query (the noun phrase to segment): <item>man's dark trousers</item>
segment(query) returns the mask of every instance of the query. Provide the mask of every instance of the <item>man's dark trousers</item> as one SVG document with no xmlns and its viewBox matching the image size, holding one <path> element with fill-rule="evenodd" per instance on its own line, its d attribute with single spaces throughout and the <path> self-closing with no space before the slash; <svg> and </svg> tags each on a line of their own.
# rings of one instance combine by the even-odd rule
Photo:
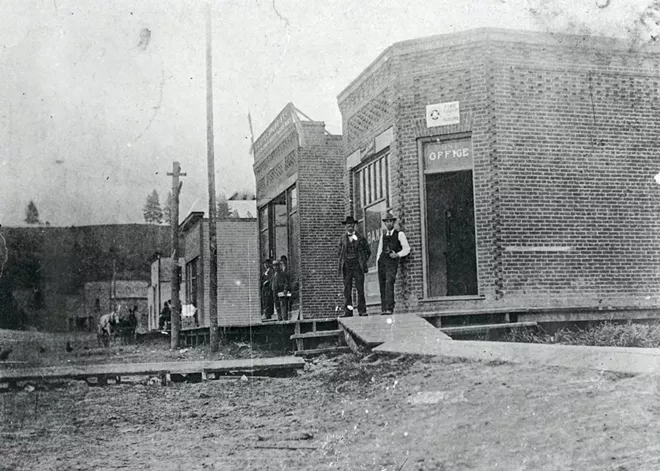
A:
<svg viewBox="0 0 660 471">
<path fill-rule="evenodd" d="M 394 310 L 395 305 L 394 294 L 394 286 L 399 263 L 398 259 L 392 259 L 385 253 L 383 253 L 378 262 L 378 274 L 381 302 L 381 308 L 383 313 L 387 312 L 391 314 Z"/>
<path fill-rule="evenodd" d="M 343 272 L 345 307 L 345 315 L 353 315 L 352 311 L 348 309 L 349 305 L 353 306 L 352 295 L 352 291 L 353 281 L 355 281 L 355 286 L 358 293 L 358 312 L 361 316 L 366 314 L 366 304 L 364 286 L 364 273 L 357 259 L 347 259 L 344 264 Z"/>
</svg>

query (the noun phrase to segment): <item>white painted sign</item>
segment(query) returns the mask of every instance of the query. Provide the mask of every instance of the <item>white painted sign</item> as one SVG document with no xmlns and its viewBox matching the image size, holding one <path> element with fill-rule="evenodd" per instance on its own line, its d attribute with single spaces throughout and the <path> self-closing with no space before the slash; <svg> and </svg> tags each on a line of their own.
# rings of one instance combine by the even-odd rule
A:
<svg viewBox="0 0 660 471">
<path fill-rule="evenodd" d="M 455 124 L 459 124 L 460 122 L 459 101 L 450 102 L 427 105 L 426 110 L 426 117 L 427 127 L 434 127 Z"/>
</svg>

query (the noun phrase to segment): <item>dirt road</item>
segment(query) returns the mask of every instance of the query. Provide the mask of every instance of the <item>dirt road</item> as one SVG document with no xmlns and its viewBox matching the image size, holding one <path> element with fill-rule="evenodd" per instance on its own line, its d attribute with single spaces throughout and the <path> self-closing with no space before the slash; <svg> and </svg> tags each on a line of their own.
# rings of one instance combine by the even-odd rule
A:
<svg viewBox="0 0 660 471">
<path fill-rule="evenodd" d="M 304 372 L 293 378 L 227 379 L 166 387 L 144 381 L 93 388 L 82 382 L 71 382 L 55 388 L 1 394 L 0 469 L 24 470 L 119 469 L 187 470 L 194 469 L 245 470 L 577 470 L 660 470 L 659 424 L 660 398 L 655 377 L 622 377 L 590 371 L 417 359 L 358 358 L 350 355 L 310 363 Z"/>
</svg>

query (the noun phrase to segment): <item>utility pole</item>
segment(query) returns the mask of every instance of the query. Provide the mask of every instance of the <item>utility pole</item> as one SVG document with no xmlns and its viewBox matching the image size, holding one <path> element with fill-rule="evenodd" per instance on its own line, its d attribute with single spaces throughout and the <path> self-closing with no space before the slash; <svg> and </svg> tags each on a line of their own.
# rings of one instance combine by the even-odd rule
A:
<svg viewBox="0 0 660 471">
<path fill-rule="evenodd" d="M 209 313 L 210 317 L 209 336 L 211 352 L 217 352 L 219 348 L 217 300 L 217 274 L 218 270 L 217 255 L 216 214 L 216 204 L 214 159 L 213 106 L 212 67 L 212 36 L 211 5 L 210 0 L 207 0 L 206 11 L 206 46 L 207 112 L 207 154 L 208 176 L 209 206 L 209 237 L 210 259 L 209 277 L 210 291 Z"/>
<path fill-rule="evenodd" d="M 179 162 L 173 162 L 173 172 L 166 175 L 172 176 L 172 197 L 170 210 L 171 220 L 171 246 L 172 250 L 171 259 L 171 349 L 177 349 L 179 346 L 179 337 L 181 326 L 180 282 L 179 251 L 179 239 L 178 235 L 179 215 L 179 195 L 182 184 L 179 180 L 179 176 L 186 176 L 186 174 L 180 172 L 181 168 Z"/>
</svg>

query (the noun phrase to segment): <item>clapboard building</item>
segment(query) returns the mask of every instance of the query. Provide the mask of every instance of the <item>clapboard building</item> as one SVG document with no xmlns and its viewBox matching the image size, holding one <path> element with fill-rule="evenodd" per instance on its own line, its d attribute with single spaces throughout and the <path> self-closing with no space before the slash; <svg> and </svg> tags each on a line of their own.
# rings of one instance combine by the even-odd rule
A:
<svg viewBox="0 0 660 471">
<path fill-rule="evenodd" d="M 257 204 L 259 228 L 259 257 L 261 262 L 286 256 L 292 281 L 292 301 L 293 315 L 305 318 L 324 318 L 336 316 L 336 306 L 343 306 L 341 280 L 337 273 L 336 247 L 342 231 L 344 186 L 341 176 L 345 165 L 342 155 L 342 137 L 328 133 L 323 122 L 310 120 L 289 102 L 253 144 L 254 169 L 257 185 Z"/>
<path fill-rule="evenodd" d="M 259 277 L 259 269 L 257 239 L 257 227 L 255 218 L 231 218 L 216 220 L 217 258 L 217 304 L 218 326 L 223 327 L 239 327 L 260 324 Z M 182 305 L 194 307 L 197 311 L 197 324 L 186 318 L 182 321 L 183 328 L 201 327 L 208 328 L 210 324 L 210 264 L 209 221 L 202 212 L 192 212 L 179 226 L 183 256 L 181 260 L 181 280 L 180 301 Z"/>
<path fill-rule="evenodd" d="M 397 312 L 470 313 L 539 311 L 549 319 L 563 310 L 653 309 L 660 299 L 660 187 L 653 178 L 660 170 L 660 54 L 657 45 L 634 49 L 624 40 L 491 29 L 474 30 L 401 42 L 389 47 L 338 95 L 344 135 L 345 214 L 355 214 L 375 248 L 380 234 L 380 213 L 389 208 L 399 217 L 398 226 L 406 232 L 412 251 L 402 266 L 396 283 Z M 371 312 L 379 308 L 374 259 L 367 283 Z"/>
</svg>

